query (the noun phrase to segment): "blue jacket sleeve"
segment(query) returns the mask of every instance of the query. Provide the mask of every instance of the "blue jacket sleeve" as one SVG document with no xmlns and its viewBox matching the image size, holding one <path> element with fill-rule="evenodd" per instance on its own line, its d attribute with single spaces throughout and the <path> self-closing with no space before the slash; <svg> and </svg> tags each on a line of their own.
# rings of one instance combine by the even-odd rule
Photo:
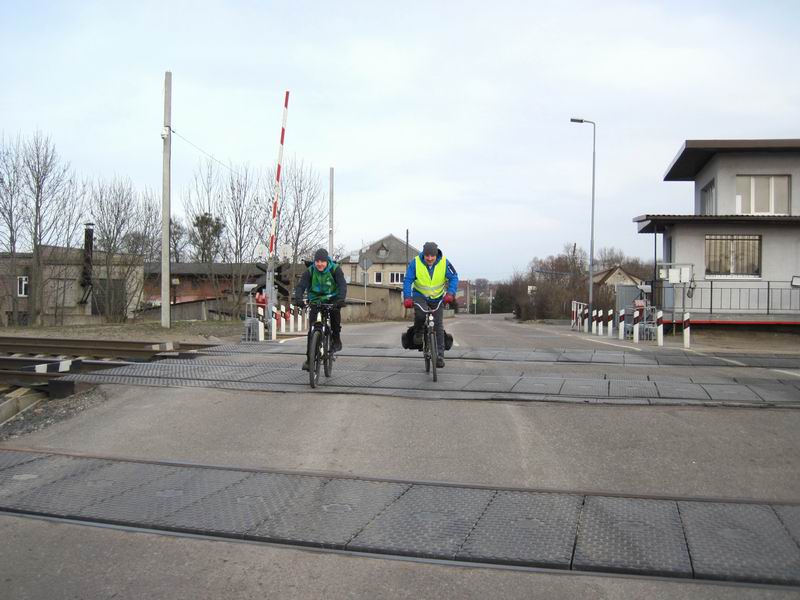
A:
<svg viewBox="0 0 800 600">
<path fill-rule="evenodd" d="M 457 292 L 459 279 L 456 271 L 452 263 L 447 258 L 446 273 L 447 273 L 448 285 L 447 292 L 455 297 Z"/>
<path fill-rule="evenodd" d="M 405 276 L 404 283 L 403 292 L 404 298 L 412 298 L 412 285 L 416 277 L 416 269 L 415 271 L 416 259 L 409 262 Z"/>
</svg>

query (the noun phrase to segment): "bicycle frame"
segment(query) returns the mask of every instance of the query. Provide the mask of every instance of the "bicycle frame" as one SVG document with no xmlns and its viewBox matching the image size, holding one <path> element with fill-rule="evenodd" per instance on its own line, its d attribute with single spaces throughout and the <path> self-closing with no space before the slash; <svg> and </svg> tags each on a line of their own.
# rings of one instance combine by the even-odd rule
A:
<svg viewBox="0 0 800 600">
<path fill-rule="evenodd" d="M 435 343 L 435 323 L 434 314 L 438 311 L 442 304 L 444 298 L 441 298 L 435 307 L 431 308 L 429 304 L 427 308 L 414 301 L 414 303 L 425 315 L 423 334 L 423 356 L 427 371 L 432 368 L 433 381 L 437 381 L 436 361 L 439 356 L 434 356 L 430 346 Z"/>
</svg>

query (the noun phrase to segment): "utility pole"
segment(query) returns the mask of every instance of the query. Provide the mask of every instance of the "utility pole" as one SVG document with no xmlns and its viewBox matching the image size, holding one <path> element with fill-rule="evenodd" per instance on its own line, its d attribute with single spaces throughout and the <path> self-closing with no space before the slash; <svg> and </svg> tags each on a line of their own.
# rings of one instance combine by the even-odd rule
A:
<svg viewBox="0 0 800 600">
<path fill-rule="evenodd" d="M 406 255 L 406 267 L 408 264 L 410 259 L 409 258 L 409 231 L 410 230 L 406 229 L 406 249 L 405 247 Z"/>
<path fill-rule="evenodd" d="M 334 253 L 334 180 L 334 168 L 330 166 L 330 180 L 329 203 L 329 241 L 328 250 L 330 254 Z"/>
<path fill-rule="evenodd" d="M 171 214 L 170 203 L 171 179 L 171 101 L 172 79 L 171 71 L 166 71 L 164 87 L 164 124 L 161 136 L 163 140 L 162 187 L 162 230 L 161 275 L 161 324 L 163 328 L 171 328 L 170 286 L 171 281 L 170 264 L 170 252 L 169 235 Z"/>
</svg>

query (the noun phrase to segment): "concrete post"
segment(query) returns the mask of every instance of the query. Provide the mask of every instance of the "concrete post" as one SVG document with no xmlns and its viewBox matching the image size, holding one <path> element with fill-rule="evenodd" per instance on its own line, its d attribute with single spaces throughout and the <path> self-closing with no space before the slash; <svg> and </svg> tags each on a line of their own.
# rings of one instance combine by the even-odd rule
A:
<svg viewBox="0 0 800 600">
<path fill-rule="evenodd" d="M 657 313 L 657 346 L 664 346 L 663 329 L 663 313 L 660 309 Z"/>
<path fill-rule="evenodd" d="M 300 332 L 306 331 L 305 330 L 303 322 L 304 318 L 304 309 L 301 307 L 297 307 L 297 331 Z"/>
<path fill-rule="evenodd" d="M 690 313 L 686 312 L 687 313 L 683 313 L 683 346 L 686 350 L 690 348 Z"/>
<path fill-rule="evenodd" d="M 593 309 L 591 312 L 591 331 L 592 335 L 595 335 L 597 330 L 597 310 Z"/>
<path fill-rule="evenodd" d="M 262 320 L 258 320 L 257 331 L 258 329 L 257 337 L 257 341 L 261 342 L 265 340 L 265 330 L 264 323 Z"/>
<path fill-rule="evenodd" d="M 639 325 L 640 313 L 638 309 L 634 311 L 633 326 L 633 341 L 634 345 L 639 343 Z"/>
<path fill-rule="evenodd" d="M 598 314 L 597 333 L 598 336 L 603 336 L 603 310 L 601 309 L 602 310 L 598 310 Z"/>
<path fill-rule="evenodd" d="M 608 335 L 609 338 L 613 337 L 613 325 L 614 311 L 613 309 L 609 309 L 607 313 L 607 317 Z"/>
<path fill-rule="evenodd" d="M 289 306 L 289 310 L 288 314 L 289 320 L 289 333 L 294 333 L 295 329 L 295 309 L 294 305 L 290 303 Z"/>
<path fill-rule="evenodd" d="M 274 342 L 277 338 L 277 320 L 278 318 L 276 306 L 272 305 L 270 308 L 270 317 L 271 321 L 270 326 L 270 339 Z"/>
<path fill-rule="evenodd" d="M 624 340 L 625 330 L 625 310 L 620 308 L 618 316 L 618 340 Z"/>
<path fill-rule="evenodd" d="M 589 329 L 589 319 L 588 308 L 585 308 L 583 312 L 584 313 L 583 328 L 584 333 L 588 333 Z"/>
</svg>

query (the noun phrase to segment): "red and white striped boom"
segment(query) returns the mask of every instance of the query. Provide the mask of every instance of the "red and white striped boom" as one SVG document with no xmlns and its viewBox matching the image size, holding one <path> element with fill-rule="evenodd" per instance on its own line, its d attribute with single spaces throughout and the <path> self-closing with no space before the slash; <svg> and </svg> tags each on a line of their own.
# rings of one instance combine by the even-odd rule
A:
<svg viewBox="0 0 800 600">
<path fill-rule="evenodd" d="M 276 185 L 275 196 L 272 208 L 272 219 L 271 232 L 269 244 L 268 257 L 270 259 L 274 256 L 277 250 L 277 220 L 281 191 L 281 179 L 282 161 L 286 128 L 287 121 L 289 94 L 288 89 L 285 94 L 284 108 L 276 173 Z"/>
</svg>

